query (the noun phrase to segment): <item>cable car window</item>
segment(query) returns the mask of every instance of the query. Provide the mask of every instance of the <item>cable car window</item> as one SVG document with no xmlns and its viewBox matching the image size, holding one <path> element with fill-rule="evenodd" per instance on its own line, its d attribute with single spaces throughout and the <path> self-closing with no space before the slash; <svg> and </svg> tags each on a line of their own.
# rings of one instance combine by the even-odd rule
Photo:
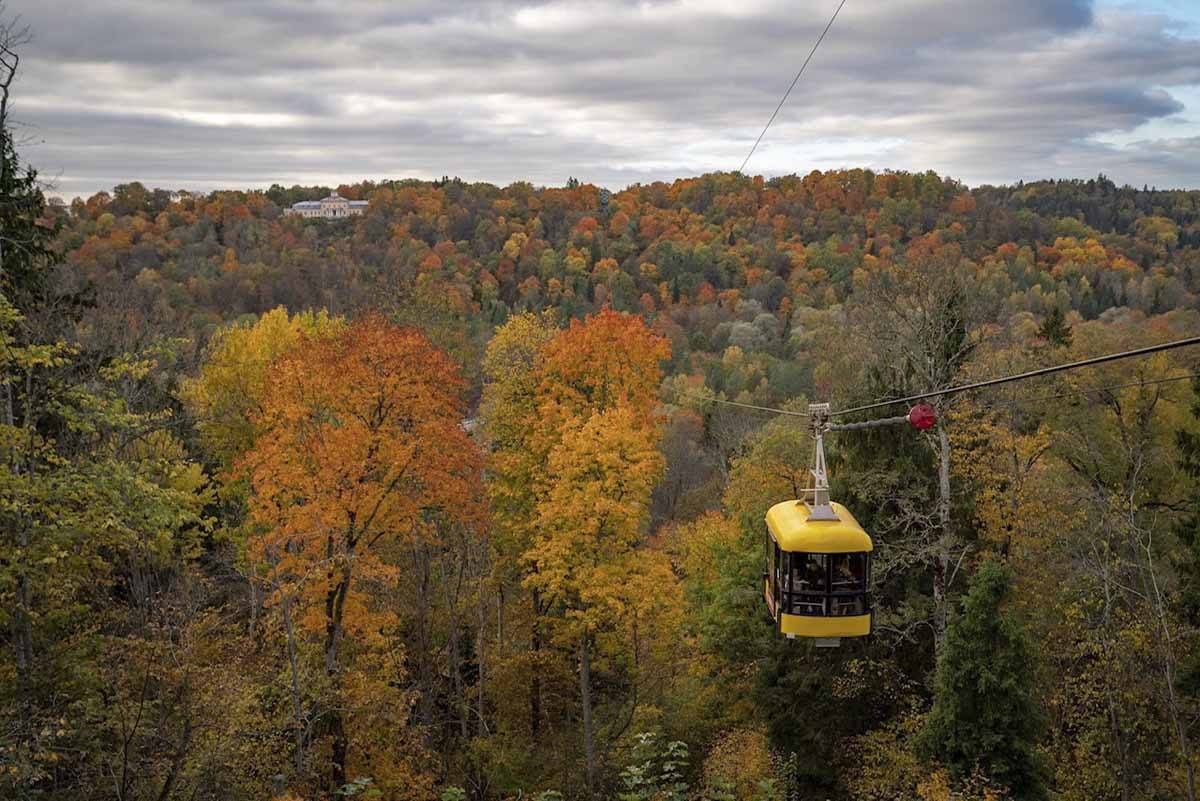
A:
<svg viewBox="0 0 1200 801">
<path fill-rule="evenodd" d="M 773 591 L 778 592 L 781 586 L 782 561 L 781 552 L 778 543 L 773 542 L 773 566 L 772 575 L 773 573 L 772 587 Z"/>
<path fill-rule="evenodd" d="M 835 593 L 846 592 L 865 592 L 867 588 L 867 575 L 866 554 L 858 553 L 838 554 L 831 556 L 830 574 L 831 582 L 831 591 Z"/>
<path fill-rule="evenodd" d="M 774 557 L 773 539 L 768 535 L 765 540 L 765 553 L 764 555 L 765 565 L 764 569 L 765 573 L 764 577 L 769 584 L 773 587 L 774 579 L 774 566 L 775 562 Z"/>
<path fill-rule="evenodd" d="M 849 596 L 830 596 L 830 610 L 829 614 L 832 616 L 853 616 L 866 614 L 865 595 L 860 594 Z"/>
<path fill-rule="evenodd" d="M 768 544 L 768 575 L 772 583 L 769 591 L 779 604 L 779 610 L 786 614 L 805 616 L 854 616 L 870 613 L 869 583 L 870 557 L 868 553 L 830 554 L 787 552 L 782 551 L 772 537 Z"/>
<path fill-rule="evenodd" d="M 825 593 L 827 584 L 826 567 L 827 558 L 826 554 L 815 554 L 793 553 L 791 557 L 791 591 L 805 593 Z"/>
<path fill-rule="evenodd" d="M 811 616 L 825 616 L 825 596 L 821 594 L 794 593 L 790 596 L 789 614 Z"/>
</svg>

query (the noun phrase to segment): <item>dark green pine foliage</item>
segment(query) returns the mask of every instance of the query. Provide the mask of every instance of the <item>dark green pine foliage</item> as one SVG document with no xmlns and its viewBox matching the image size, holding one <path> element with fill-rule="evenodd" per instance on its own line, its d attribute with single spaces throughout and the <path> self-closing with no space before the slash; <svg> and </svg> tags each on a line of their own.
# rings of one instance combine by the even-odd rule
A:
<svg viewBox="0 0 1200 801">
<path fill-rule="evenodd" d="M 1027 635 L 1014 613 L 1003 606 L 1011 590 L 1010 570 L 996 562 L 983 563 L 973 579 L 960 615 L 949 627 L 945 647 L 938 666 L 934 706 L 919 744 L 926 757 L 940 761 L 955 778 L 964 778 L 977 770 L 990 780 L 1009 789 L 1015 799 L 1043 799 L 1046 795 L 1035 745 L 1043 726 L 1032 692 L 1032 668 Z"/>
<path fill-rule="evenodd" d="M 1192 501 L 1185 517 L 1177 523 L 1175 530 L 1183 547 L 1175 560 L 1180 574 L 1179 609 L 1182 616 L 1194 630 L 1200 628 L 1200 431 L 1183 429 L 1176 433 L 1181 467 L 1197 486 L 1197 491 L 1192 493 Z M 1194 697 L 1200 697 L 1200 643 L 1185 656 L 1179 679 L 1180 689 Z M 1200 378 L 1193 380 L 1194 397 L 1191 412 L 1194 419 L 1200 422 Z"/>
<path fill-rule="evenodd" d="M 53 226 L 44 219 L 45 199 L 34 170 L 20 163 L 10 130 L 0 128 L 0 290 L 23 312 L 28 312 L 41 299 L 44 288 L 46 269 L 51 253 L 50 247 L 54 232 Z"/>
<path fill-rule="evenodd" d="M 1066 320 L 1065 314 L 1061 308 L 1056 306 L 1046 316 L 1038 331 L 1038 336 L 1053 345 L 1066 347 L 1070 346 L 1072 339 L 1072 330 L 1070 325 Z"/>
</svg>

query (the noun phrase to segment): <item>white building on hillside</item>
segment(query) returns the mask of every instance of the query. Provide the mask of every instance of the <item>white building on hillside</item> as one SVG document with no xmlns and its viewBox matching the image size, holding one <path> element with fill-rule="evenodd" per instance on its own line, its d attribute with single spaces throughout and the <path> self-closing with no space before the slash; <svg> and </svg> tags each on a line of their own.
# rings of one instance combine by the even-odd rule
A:
<svg viewBox="0 0 1200 801">
<path fill-rule="evenodd" d="M 368 205 L 368 201 L 349 200 L 340 196 L 336 192 L 318 201 L 301 201 L 294 204 L 288 213 L 309 218 L 317 218 L 336 219 L 363 214 Z"/>
</svg>

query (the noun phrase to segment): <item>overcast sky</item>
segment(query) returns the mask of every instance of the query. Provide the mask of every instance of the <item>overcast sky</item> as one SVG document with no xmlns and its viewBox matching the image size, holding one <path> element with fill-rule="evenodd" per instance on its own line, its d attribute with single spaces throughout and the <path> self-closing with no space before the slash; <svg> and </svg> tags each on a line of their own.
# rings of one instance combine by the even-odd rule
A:
<svg viewBox="0 0 1200 801">
<path fill-rule="evenodd" d="M 132 180 L 160 187 L 200 189 L 455 175 L 471 180 L 561 185 L 570 176 L 610 186 L 736 169 L 833 10 L 838 0 L 551 0 L 547 2 L 420 0 L 7 0 L 35 31 L 16 90 L 14 114 L 27 126 L 23 154 L 68 198 Z M 850 166 L 938 171 L 973 185 L 1049 177 L 1089 177 L 1101 172 L 1136 185 L 1200 187 L 1200 0 L 1155 0 L 1139 3 L 1075 0 L 850 0 L 746 170 L 768 175 Z"/>
</svg>

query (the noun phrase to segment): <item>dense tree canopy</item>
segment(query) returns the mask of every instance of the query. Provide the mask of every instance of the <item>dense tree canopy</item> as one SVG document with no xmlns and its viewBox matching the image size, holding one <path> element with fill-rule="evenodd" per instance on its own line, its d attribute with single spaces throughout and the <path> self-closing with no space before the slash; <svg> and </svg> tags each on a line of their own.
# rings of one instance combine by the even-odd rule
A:
<svg viewBox="0 0 1200 801">
<path fill-rule="evenodd" d="M 939 175 L 843 170 L 766 179 L 723 173 L 626 188 L 602 203 L 599 187 L 394 180 L 335 187 L 369 204 L 363 216 L 325 221 L 287 215 L 289 205 L 332 186 L 186 194 L 129 183 L 66 205 L 49 205 L 6 137 L 0 188 L 4 278 L 0 306 L 0 796 L 47 799 L 595 798 L 704 799 L 1180 799 L 1194 801 L 1200 697 L 1200 383 L 1200 355 L 1182 350 L 938 402 L 940 423 L 927 433 L 896 427 L 837 433 L 828 440 L 833 489 L 875 537 L 875 635 L 830 651 L 778 638 L 762 609 L 763 513 L 807 486 L 811 439 L 796 419 L 714 401 L 801 410 L 812 399 L 845 406 L 1200 333 L 1200 192 L 1119 188 L 1105 178 L 971 188 Z"/>
</svg>

